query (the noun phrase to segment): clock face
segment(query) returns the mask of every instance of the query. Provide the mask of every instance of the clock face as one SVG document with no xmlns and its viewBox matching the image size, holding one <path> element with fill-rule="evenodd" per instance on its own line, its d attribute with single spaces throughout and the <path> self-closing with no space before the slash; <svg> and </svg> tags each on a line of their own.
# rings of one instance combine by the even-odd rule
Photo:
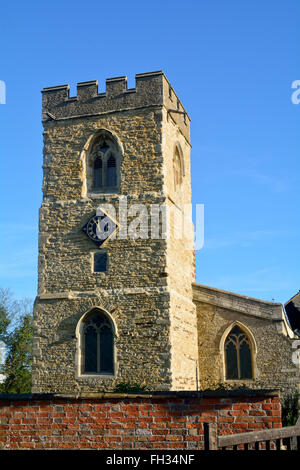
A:
<svg viewBox="0 0 300 470">
<path fill-rule="evenodd" d="M 117 226 L 115 222 L 111 219 L 102 211 L 97 211 L 87 222 L 82 229 L 85 234 L 93 241 L 99 246 L 100 246 L 111 236 L 113 232 L 115 232 Z"/>
</svg>

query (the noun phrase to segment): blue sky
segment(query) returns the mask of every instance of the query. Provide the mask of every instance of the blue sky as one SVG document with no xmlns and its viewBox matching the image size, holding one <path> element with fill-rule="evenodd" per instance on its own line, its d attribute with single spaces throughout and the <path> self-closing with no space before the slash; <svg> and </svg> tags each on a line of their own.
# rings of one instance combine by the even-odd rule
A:
<svg viewBox="0 0 300 470">
<path fill-rule="evenodd" d="M 6 82 L 6 105 L 0 105 L 1 198 L 1 255 L 0 286 L 11 288 L 18 298 L 35 296 L 37 288 L 37 251 L 38 209 L 41 203 L 42 161 L 41 88 L 69 83 L 72 95 L 76 94 L 76 82 L 99 80 L 99 91 L 104 91 L 106 78 L 127 74 L 129 87 L 135 87 L 134 74 L 163 69 L 191 117 L 193 203 L 205 204 L 205 248 L 196 252 L 197 282 L 259 298 L 285 302 L 300 289 L 299 274 L 300 267 L 299 252 L 300 219 L 299 214 L 299 148 L 300 106 L 291 103 L 292 82 L 300 78 L 299 33 L 300 2 L 296 0 L 249 0 L 163 1 L 153 0 L 149 2 L 116 0 L 110 3 L 99 0 L 86 2 L 53 0 L 46 3 L 14 1 L 2 3 L 0 36 L 1 42 L 0 79 Z"/>
</svg>

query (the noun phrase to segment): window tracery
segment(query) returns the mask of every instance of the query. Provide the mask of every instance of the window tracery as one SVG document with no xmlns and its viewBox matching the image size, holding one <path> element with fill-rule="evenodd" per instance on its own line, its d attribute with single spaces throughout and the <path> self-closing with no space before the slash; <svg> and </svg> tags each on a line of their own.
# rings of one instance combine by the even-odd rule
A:
<svg viewBox="0 0 300 470">
<path fill-rule="evenodd" d="M 235 380 L 252 379 L 253 377 L 252 356 L 250 339 L 247 335 L 239 326 L 235 325 L 231 330 L 226 338 L 224 347 L 225 349 L 225 362 L 226 380 Z"/>
</svg>

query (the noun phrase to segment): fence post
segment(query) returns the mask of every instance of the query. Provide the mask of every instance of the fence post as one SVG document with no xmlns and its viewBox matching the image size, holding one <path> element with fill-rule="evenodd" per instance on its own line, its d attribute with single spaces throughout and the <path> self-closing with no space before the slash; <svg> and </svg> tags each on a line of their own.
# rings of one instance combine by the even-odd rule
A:
<svg viewBox="0 0 300 470">
<path fill-rule="evenodd" d="M 204 450 L 218 450 L 218 444 L 217 427 L 217 423 L 204 423 Z"/>
</svg>

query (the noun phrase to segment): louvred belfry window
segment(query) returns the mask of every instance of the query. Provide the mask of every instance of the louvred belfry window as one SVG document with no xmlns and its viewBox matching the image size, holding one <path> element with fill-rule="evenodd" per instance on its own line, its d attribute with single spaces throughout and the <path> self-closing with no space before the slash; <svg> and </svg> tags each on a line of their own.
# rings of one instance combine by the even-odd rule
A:
<svg viewBox="0 0 300 470">
<path fill-rule="evenodd" d="M 119 147 L 117 143 L 110 133 L 105 133 L 103 130 L 95 140 L 91 148 L 89 156 L 90 166 L 92 174 L 89 173 L 92 183 L 88 182 L 88 187 L 90 192 L 118 192 L 120 181 L 120 160 L 121 156 Z"/>
<path fill-rule="evenodd" d="M 101 189 L 102 187 L 102 160 L 100 156 L 97 156 L 94 161 L 93 169 L 94 171 L 94 175 L 93 173 L 94 179 L 94 188 Z"/>
<path fill-rule="evenodd" d="M 225 358 L 226 380 L 234 380 L 253 379 L 253 373 L 251 347 L 249 339 L 245 332 L 240 328 L 235 325 L 228 335 L 225 342 Z"/>
<path fill-rule="evenodd" d="M 114 156 L 111 155 L 108 159 L 107 164 L 107 173 L 106 171 L 107 179 L 107 187 L 115 187 L 117 182 L 116 167 L 116 161 L 114 157 Z"/>
</svg>

